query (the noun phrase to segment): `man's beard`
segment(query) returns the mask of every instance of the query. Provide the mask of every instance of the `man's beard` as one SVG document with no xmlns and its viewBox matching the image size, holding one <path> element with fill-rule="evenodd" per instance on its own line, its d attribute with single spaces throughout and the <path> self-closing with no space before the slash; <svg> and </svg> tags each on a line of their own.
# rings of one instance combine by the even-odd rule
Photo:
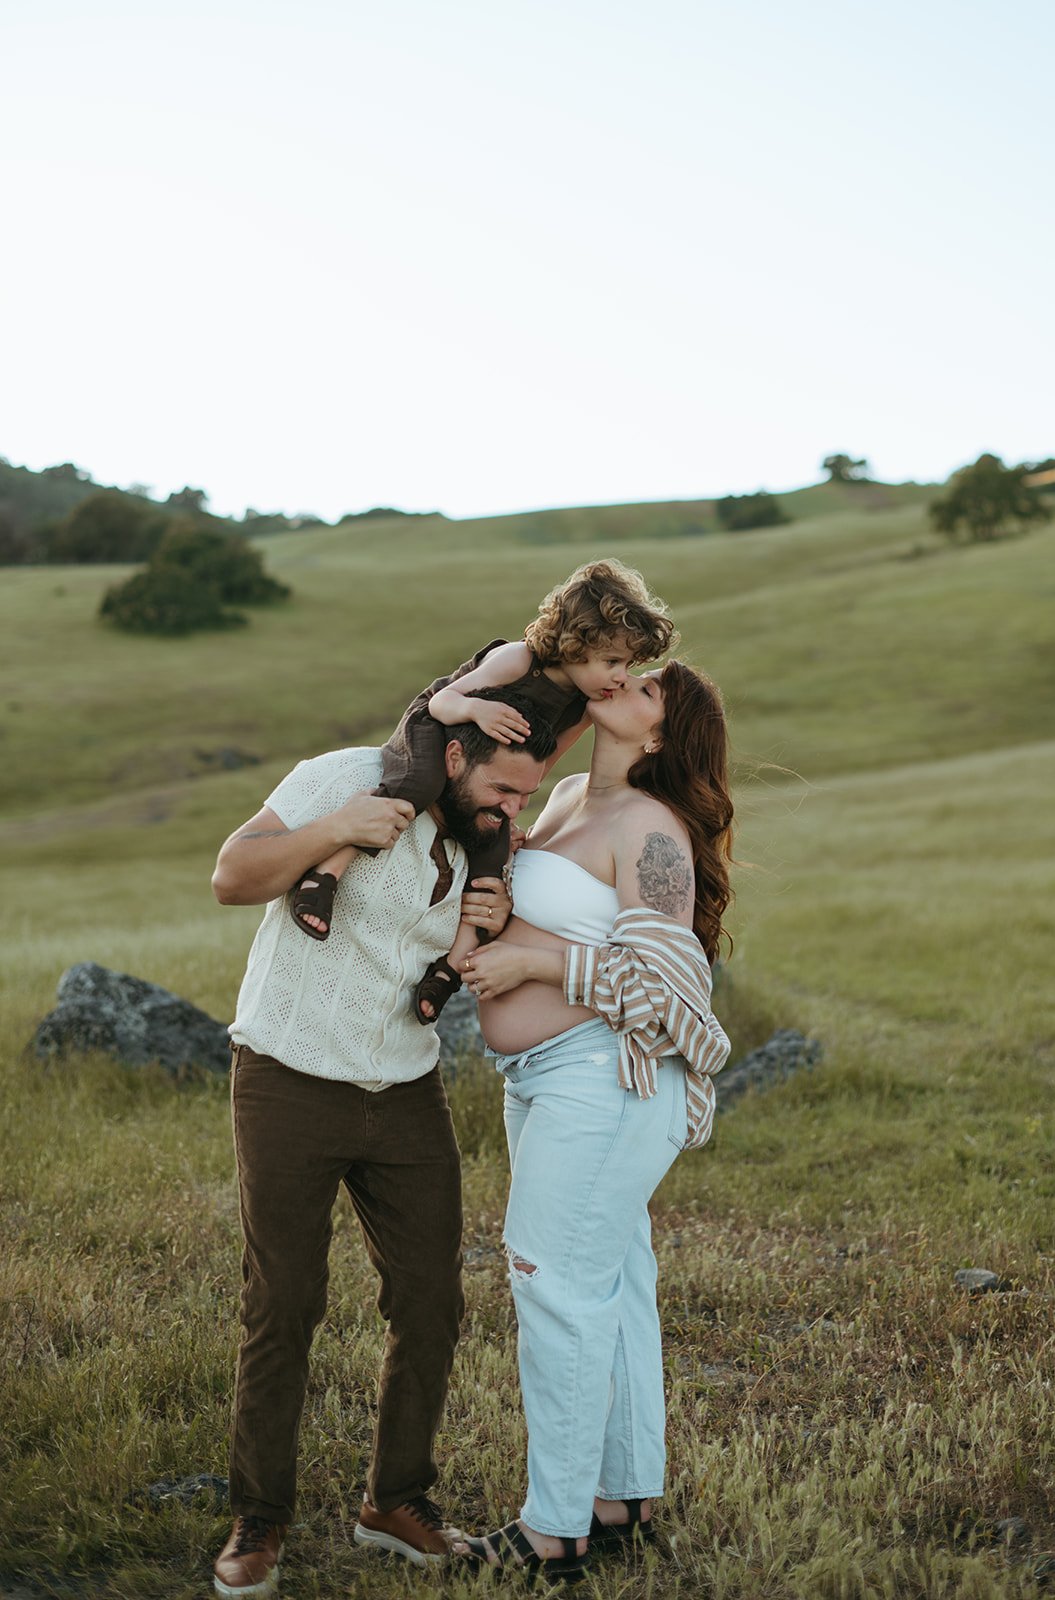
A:
<svg viewBox="0 0 1055 1600">
<path fill-rule="evenodd" d="M 492 827 L 481 827 L 477 820 L 482 812 L 499 816 L 506 820 L 498 807 L 479 807 L 474 804 L 469 793 L 468 775 L 458 778 L 448 778 L 439 798 L 439 806 L 451 836 L 471 855 L 492 846 L 499 831 Z"/>
</svg>

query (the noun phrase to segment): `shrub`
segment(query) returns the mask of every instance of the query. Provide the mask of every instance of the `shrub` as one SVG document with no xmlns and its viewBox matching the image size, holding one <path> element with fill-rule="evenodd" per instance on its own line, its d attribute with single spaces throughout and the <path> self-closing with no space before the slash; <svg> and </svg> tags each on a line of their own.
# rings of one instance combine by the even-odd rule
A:
<svg viewBox="0 0 1055 1600">
<path fill-rule="evenodd" d="M 227 610 L 216 590 L 190 573 L 175 566 L 159 567 L 152 566 L 107 591 L 100 606 L 100 616 L 126 631 L 177 636 L 200 630 L 223 628 L 245 624 L 246 617 Z"/>
<path fill-rule="evenodd" d="M 776 497 L 764 490 L 751 494 L 724 497 L 716 502 L 716 510 L 719 521 L 725 529 L 732 531 L 752 529 L 788 523 L 791 519 L 784 511 Z"/>
<path fill-rule="evenodd" d="M 242 536 L 225 533 L 182 519 L 172 525 L 159 544 L 151 560 L 153 569 L 182 571 L 211 588 L 222 602 L 251 605 L 268 603 L 287 598 L 290 589 L 266 574 L 261 557 Z"/>
</svg>

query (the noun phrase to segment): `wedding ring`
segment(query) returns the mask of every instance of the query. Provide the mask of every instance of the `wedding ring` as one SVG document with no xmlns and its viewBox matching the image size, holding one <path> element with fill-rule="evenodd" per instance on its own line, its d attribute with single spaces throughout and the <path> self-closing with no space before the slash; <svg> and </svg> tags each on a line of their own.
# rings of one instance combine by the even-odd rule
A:
<svg viewBox="0 0 1055 1600">
<path fill-rule="evenodd" d="M 485 913 L 488 918 L 490 918 L 492 914 L 492 908 L 487 908 Z"/>
</svg>

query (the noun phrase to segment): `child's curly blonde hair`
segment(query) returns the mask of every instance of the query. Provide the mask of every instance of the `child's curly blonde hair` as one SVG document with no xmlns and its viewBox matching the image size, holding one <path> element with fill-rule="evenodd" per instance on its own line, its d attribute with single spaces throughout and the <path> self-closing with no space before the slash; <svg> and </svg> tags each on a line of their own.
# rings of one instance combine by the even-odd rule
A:
<svg viewBox="0 0 1055 1600">
<path fill-rule="evenodd" d="M 563 661 L 582 662 L 589 649 L 603 647 L 618 638 L 629 649 L 632 665 L 653 661 L 675 646 L 679 637 L 662 601 L 652 595 L 640 573 L 612 558 L 582 565 L 548 594 L 539 607 L 539 617 L 525 628 L 525 641 L 543 665 L 555 665 Z"/>
</svg>

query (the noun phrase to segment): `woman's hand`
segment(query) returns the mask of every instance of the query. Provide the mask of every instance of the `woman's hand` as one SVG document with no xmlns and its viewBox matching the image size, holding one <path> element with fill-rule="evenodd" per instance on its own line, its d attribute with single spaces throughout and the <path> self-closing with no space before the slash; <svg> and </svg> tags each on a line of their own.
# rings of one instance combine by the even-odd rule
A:
<svg viewBox="0 0 1055 1600">
<path fill-rule="evenodd" d="M 538 975 L 535 969 L 541 951 L 506 940 L 500 942 L 480 947 L 463 962 L 463 976 L 470 990 L 480 1000 L 492 999 L 515 988 Z"/>
<path fill-rule="evenodd" d="M 470 888 L 463 893 L 462 900 L 461 922 L 466 925 L 484 929 L 492 939 L 504 929 L 512 910 L 512 901 L 504 880 L 497 877 L 473 878 Z"/>
</svg>

